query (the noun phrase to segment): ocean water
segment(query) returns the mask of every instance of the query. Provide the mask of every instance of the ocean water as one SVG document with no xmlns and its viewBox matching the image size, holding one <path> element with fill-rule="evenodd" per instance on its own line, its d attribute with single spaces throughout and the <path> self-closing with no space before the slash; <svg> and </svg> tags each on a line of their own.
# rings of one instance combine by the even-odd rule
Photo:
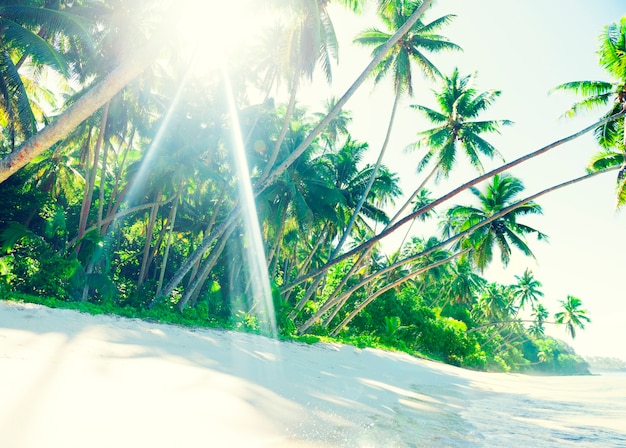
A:
<svg viewBox="0 0 626 448">
<path fill-rule="evenodd" d="M 416 447 L 528 447 L 538 448 L 559 447 L 626 447 L 626 373 L 609 373 L 604 375 L 577 377 L 539 377 L 516 375 L 485 374 L 451 400 L 452 404 L 445 412 L 398 423 L 396 432 L 391 431 L 385 440 L 379 433 L 377 442 L 360 444 L 361 446 Z M 429 394 L 427 388 L 420 388 L 420 393 Z M 440 399 L 435 392 L 432 397 Z"/>
<path fill-rule="evenodd" d="M 494 392 L 485 392 L 481 398 L 470 400 L 467 410 L 461 413 L 473 435 L 466 440 L 478 446 L 543 447 L 626 447 L 626 375 L 580 377 L 517 378 L 509 383 L 510 390 L 506 390 L 506 384 L 501 384 Z"/>
<path fill-rule="evenodd" d="M 371 417 L 370 422 L 348 432 L 338 427 L 333 437 L 325 438 L 329 446 L 373 448 L 388 447 L 426 448 L 527 447 L 537 448 L 562 447 L 626 448 L 626 374 L 615 373 L 580 377 L 540 377 L 517 375 L 483 374 L 475 372 L 474 379 L 462 387 L 420 385 L 412 388 L 422 403 L 430 397 L 437 406 L 427 412 L 410 412 L 410 403 L 404 402 L 393 408 L 388 416 Z"/>
</svg>

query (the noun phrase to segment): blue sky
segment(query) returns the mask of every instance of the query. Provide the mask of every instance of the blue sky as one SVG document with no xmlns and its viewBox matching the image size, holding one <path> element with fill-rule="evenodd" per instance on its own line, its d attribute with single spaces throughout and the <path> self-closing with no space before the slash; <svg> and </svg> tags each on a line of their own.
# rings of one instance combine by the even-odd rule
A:
<svg viewBox="0 0 626 448">
<path fill-rule="evenodd" d="M 597 120 L 603 110 L 566 120 L 562 115 L 576 97 L 562 94 L 547 95 L 551 88 L 564 82 L 587 79 L 608 79 L 597 63 L 597 38 L 604 26 L 619 19 L 626 11 L 626 1 L 604 0 L 593 2 L 557 0 L 502 1 L 494 0 L 439 0 L 426 16 L 426 20 L 452 13 L 458 17 L 442 33 L 465 50 L 461 53 L 432 55 L 432 61 L 447 75 L 457 66 L 463 74 L 477 72 L 477 85 L 480 90 L 498 89 L 503 93 L 485 118 L 514 120 L 515 124 L 504 129 L 502 135 L 489 139 L 509 161 L 579 130 Z M 550 243 L 531 241 L 536 261 L 517 253 L 506 270 L 495 265 L 485 273 L 490 280 L 512 284 L 527 266 L 543 284 L 544 303 L 552 313 L 558 310 L 558 302 L 570 294 L 581 298 L 593 322 L 573 341 L 560 329 L 549 329 L 550 333 L 568 342 L 581 354 L 626 357 L 626 303 L 622 277 L 626 275 L 624 256 L 626 252 L 626 212 L 615 212 L 614 175 L 607 174 L 541 198 L 544 216 L 523 221 L 549 235 Z M 379 25 L 371 9 L 358 18 L 334 6 L 331 13 L 340 44 L 339 61 L 332 88 L 317 82 L 309 87 L 310 96 L 303 101 L 320 110 L 322 100 L 331 93 L 342 94 L 367 64 L 370 50 L 355 47 L 350 43 L 357 32 L 367 27 Z M 416 103 L 434 106 L 431 83 L 417 75 L 415 79 L 415 97 L 402 100 L 392 139 L 384 163 L 400 174 L 404 192 L 409 193 L 423 177 L 414 168 L 421 155 L 402 151 L 404 147 L 415 141 L 417 132 L 428 128 L 428 123 L 408 106 Z M 585 136 L 510 172 L 524 181 L 528 194 L 583 174 L 588 160 L 598 148 L 591 136 Z M 352 137 L 369 143 L 373 161 L 382 143 L 392 104 L 391 80 L 374 87 L 372 82 L 362 88 L 347 106 L 354 118 L 351 128 Z M 428 188 L 443 193 L 476 175 L 466 164 L 460 163 L 450 180 Z M 433 229 L 415 227 L 417 235 L 428 235 Z"/>
</svg>

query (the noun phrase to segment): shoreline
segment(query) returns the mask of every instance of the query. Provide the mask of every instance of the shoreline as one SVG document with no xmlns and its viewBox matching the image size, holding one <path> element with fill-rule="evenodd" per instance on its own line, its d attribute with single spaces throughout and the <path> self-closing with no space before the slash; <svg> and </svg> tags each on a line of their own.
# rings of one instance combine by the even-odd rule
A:
<svg viewBox="0 0 626 448">
<path fill-rule="evenodd" d="M 587 437 L 589 424 L 605 438 L 586 447 L 626 442 L 626 430 L 622 429 L 626 413 L 626 385 L 617 378 L 591 376 L 553 377 L 471 371 L 401 353 L 329 343 L 284 342 L 250 334 L 210 329 L 194 329 L 105 315 L 94 316 L 77 312 L 14 302 L 0 302 L 0 396 L 5 397 L 0 405 L 0 446 L 25 448 L 47 446 L 81 447 L 130 446 L 285 446 L 407 447 L 416 446 L 490 446 L 536 439 L 539 428 L 547 442 L 564 444 L 573 437 Z M 514 432 L 508 436 L 500 430 L 505 422 Z"/>
</svg>

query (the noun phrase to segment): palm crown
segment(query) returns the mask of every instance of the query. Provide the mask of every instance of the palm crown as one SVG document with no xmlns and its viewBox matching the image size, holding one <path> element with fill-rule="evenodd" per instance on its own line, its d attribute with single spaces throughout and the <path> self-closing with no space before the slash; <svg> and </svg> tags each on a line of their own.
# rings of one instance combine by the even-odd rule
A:
<svg viewBox="0 0 626 448">
<path fill-rule="evenodd" d="M 599 61 L 613 81 L 575 81 L 562 84 L 553 88 L 550 92 L 561 91 L 570 91 L 585 97 L 571 106 L 566 115 L 572 116 L 582 110 L 591 109 L 599 106 L 610 107 L 604 115 L 604 119 L 623 113 L 626 108 L 626 16 L 620 22 L 609 25 L 600 36 Z M 617 176 L 617 204 L 618 208 L 626 204 L 626 171 L 624 154 L 626 150 L 626 137 L 623 120 L 610 120 L 595 129 L 595 138 L 603 150 L 593 156 L 588 166 L 588 171 L 593 172 L 600 171 L 617 165 L 622 167 Z"/>
<path fill-rule="evenodd" d="M 444 77 L 442 90 L 435 93 L 441 112 L 422 105 L 412 105 L 411 107 L 423 113 L 436 126 L 421 133 L 422 139 L 408 148 L 416 148 L 427 147 L 427 152 L 418 165 L 418 171 L 422 170 L 435 155 L 438 175 L 448 176 L 457 157 L 457 150 L 459 145 L 463 148 L 472 165 L 483 172 L 483 166 L 479 158 L 480 154 L 492 157 L 499 154 L 492 144 L 483 139 L 481 134 L 486 133 L 499 132 L 500 126 L 513 124 L 508 120 L 477 120 L 478 116 L 490 106 L 501 93 L 495 89 L 479 93 L 473 85 L 474 75 L 462 76 L 456 68 L 450 77 Z"/>
<path fill-rule="evenodd" d="M 464 243 L 473 247 L 472 254 L 477 266 L 482 270 L 493 259 L 493 250 L 496 245 L 499 249 L 502 263 L 506 266 L 510 260 L 511 252 L 511 244 L 527 256 L 534 256 L 525 239 L 526 235 L 535 234 L 539 240 L 548 238 L 545 234 L 533 228 L 518 222 L 519 217 L 530 214 L 542 214 L 541 206 L 533 202 L 527 202 L 493 221 L 489 225 L 478 228 Z M 495 175 L 490 183 L 483 192 L 474 187 L 470 189 L 472 193 L 479 201 L 480 207 L 464 206 L 455 206 L 448 211 L 448 231 L 460 232 L 465 231 L 500 212 L 513 204 L 517 195 L 524 190 L 523 183 L 518 179 L 510 175 Z"/>
</svg>

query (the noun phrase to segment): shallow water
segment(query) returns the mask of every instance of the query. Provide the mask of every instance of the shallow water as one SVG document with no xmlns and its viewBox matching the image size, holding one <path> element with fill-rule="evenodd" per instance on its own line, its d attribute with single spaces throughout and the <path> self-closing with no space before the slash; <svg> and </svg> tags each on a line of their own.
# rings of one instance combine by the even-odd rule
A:
<svg viewBox="0 0 626 448">
<path fill-rule="evenodd" d="M 421 397 L 412 401 L 425 403 L 430 397 L 437 410 L 430 409 L 426 412 L 411 412 L 411 398 L 405 400 L 385 414 L 370 415 L 364 421 L 355 415 L 352 427 L 339 425 L 331 432 L 324 426 L 325 435 L 313 434 L 304 429 L 296 434 L 299 439 L 323 441 L 334 447 L 398 447 L 417 448 L 443 447 L 466 448 L 489 447 L 526 447 L 541 448 L 574 446 L 579 447 L 626 447 L 626 376 L 542 377 L 473 373 L 475 380 L 465 387 L 422 385 L 412 387 L 412 391 Z"/>
<path fill-rule="evenodd" d="M 378 434 L 368 443 L 364 434 L 355 446 L 398 447 L 535 447 L 539 448 L 572 446 L 581 447 L 626 447 L 626 375 L 574 377 L 533 377 L 518 375 L 500 375 L 486 374 L 462 394 L 462 403 L 457 412 L 453 409 L 427 417 L 407 418 L 405 411 L 395 421 L 397 428 L 387 427 L 389 431 L 387 438 L 383 435 L 386 431 Z M 420 393 L 428 394 L 427 388 L 420 387 Z"/>
<path fill-rule="evenodd" d="M 607 447 L 626 447 L 626 378 L 600 376 L 583 377 L 517 378 L 511 386 L 518 386 L 519 390 L 501 391 L 484 394 L 482 398 L 470 401 L 468 409 L 462 413 L 463 418 L 476 432 L 478 446 L 524 446 L 543 447 L 566 446 Z"/>
</svg>

